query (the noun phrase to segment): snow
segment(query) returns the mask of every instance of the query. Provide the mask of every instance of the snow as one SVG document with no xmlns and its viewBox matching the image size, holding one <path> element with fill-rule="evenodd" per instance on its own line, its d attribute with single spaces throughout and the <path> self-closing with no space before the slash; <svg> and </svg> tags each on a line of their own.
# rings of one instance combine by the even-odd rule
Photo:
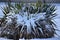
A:
<svg viewBox="0 0 60 40">
<path fill-rule="evenodd" d="M 28 17 L 28 12 L 25 12 L 21 13 L 20 11 L 20 13 L 16 15 L 18 20 L 17 19 L 18 24 L 26 25 L 27 27 L 27 32 L 30 33 L 31 33 L 31 25 L 34 30 L 35 30 L 36 25 L 35 22 L 40 19 L 44 19 L 45 16 L 44 15 L 45 13 L 32 14 L 31 15 L 30 13 Z M 22 29 L 21 32 L 23 29 L 22 27 Z M 19 14 L 20 14 L 20 15 L 19 16 Z M 15 15 L 14 14 L 14 16 L 15 16 Z"/>
<path fill-rule="evenodd" d="M 13 40 L 13 39 L 1 38 L 0 39 L 1 40 Z"/>
<path fill-rule="evenodd" d="M 34 17 L 34 14 L 31 14 L 29 17 L 29 21 L 27 18 L 27 12 L 25 12 L 26 14 L 22 16 L 18 14 L 16 15 L 18 19 L 17 21 L 19 25 L 19 22 L 21 24 L 25 24 L 22 26 L 27 25 L 28 34 L 30 31 L 31 33 L 31 27 L 30 27 L 32 24 L 33 28 L 36 26 L 34 22 L 36 21 L 36 17 L 37 19 L 37 20 L 41 18 L 44 19 L 43 15 L 44 17 L 44 13 L 42 16 L 42 13 L 37 14 L 37 16 Z M 56 24 L 58 29 L 60 30 L 60 21 L 59 23 L 60 19 L 60 4 L 53 4 L 56 5 L 57 11 L 56 9 L 56 14 L 57 12 L 58 16 L 56 16 L 54 20 L 57 22 L 55 22 Z M 60 37 L 55 37 L 57 38 L 53 38 L 41 39 L 37 38 L 39 39 L 30 39 L 33 40 L 60 40 Z M 1 15 L 0 13 L 1 17 L 0 15 L 1 18 L 3 14 L 0 7 L 0 11 Z M 1 40 L 9 40 L 11 39 L 1 38 L 0 39 Z M 0 3 L 0 4 L 1 8 L 3 4 L 4 6 L 5 4 Z M 58 31 L 56 31 L 59 36 L 60 34 L 60 32 Z M 21 39 L 19 40 L 23 40 L 25 39 Z M 10 16 L 11 14 L 12 13 L 9 14 Z M 14 14 L 12 14 L 12 15 L 13 15 Z M 31 17 L 32 17 L 32 18 L 31 19 Z M 8 18 L 8 20 L 9 20 L 9 19 Z M 11 20 L 10 19 L 10 21 L 11 21 Z M 22 29 L 23 29 L 23 28 L 22 27 Z M 41 30 L 41 29 L 40 28 L 40 30 Z M 35 14 L 35 15 L 36 15 L 36 14 Z"/>
<path fill-rule="evenodd" d="M 37 38 L 39 39 L 34 38 L 36 39 L 26 39 L 22 38 L 24 39 L 18 39 L 21 40 L 60 40 L 59 36 L 58 38 L 51 38 L 41 39 Z M 0 38 L 0 40 L 14 40 L 12 39 Z"/>
<path fill-rule="evenodd" d="M 56 9 L 56 11 L 57 15 L 54 20 L 55 20 L 56 26 L 57 24 L 57 29 L 60 30 L 60 4 L 56 4 L 57 11 Z M 56 31 L 59 36 L 60 34 L 60 32 L 58 31 Z M 55 5 L 55 4 L 54 3 L 54 5 Z"/>
</svg>

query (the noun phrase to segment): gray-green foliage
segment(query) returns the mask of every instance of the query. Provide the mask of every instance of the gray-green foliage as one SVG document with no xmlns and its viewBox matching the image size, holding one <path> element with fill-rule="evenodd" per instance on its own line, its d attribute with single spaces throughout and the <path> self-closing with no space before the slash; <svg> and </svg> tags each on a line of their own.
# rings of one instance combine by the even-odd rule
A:
<svg viewBox="0 0 60 40">
<path fill-rule="evenodd" d="M 21 7 L 21 4 L 17 3 L 14 4 L 8 3 L 9 4 L 5 6 L 7 7 L 2 8 L 2 12 L 6 15 L 11 12 L 18 13 L 21 9 L 22 5 Z"/>
</svg>

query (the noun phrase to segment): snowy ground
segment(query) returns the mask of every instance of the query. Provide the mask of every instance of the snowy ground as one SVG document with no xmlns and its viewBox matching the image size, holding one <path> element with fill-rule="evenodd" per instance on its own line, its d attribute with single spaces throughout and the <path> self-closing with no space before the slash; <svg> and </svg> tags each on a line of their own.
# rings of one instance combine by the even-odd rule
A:
<svg viewBox="0 0 60 40">
<path fill-rule="evenodd" d="M 53 38 L 41 39 L 26 39 L 29 40 L 60 40 L 59 36 L 58 38 Z M 12 39 L 0 38 L 0 40 L 12 40 Z M 21 40 L 26 40 L 24 39 L 18 39 Z"/>
<path fill-rule="evenodd" d="M 58 16 L 55 17 L 55 22 L 57 26 L 57 30 L 58 28 L 60 31 L 60 4 L 53 4 L 56 5 L 57 10 L 56 11 L 56 12 Z M 53 38 L 41 39 L 30 39 L 33 40 L 60 40 L 60 37 L 57 36 Z M 1 18 L 3 14 L 1 10 L 1 6 L 6 5 L 2 3 L 0 3 L 0 16 Z M 9 40 L 11 39 L 1 38 L 0 39 L 1 40 Z M 56 31 L 59 36 L 60 34 L 60 32 L 58 31 Z M 22 40 L 24 40 L 23 38 Z M 20 40 L 21 40 L 21 39 L 20 38 Z"/>
<path fill-rule="evenodd" d="M 56 26 L 57 24 L 57 29 L 59 29 L 60 31 L 60 4 L 55 4 L 57 9 L 56 11 L 57 15 L 55 18 Z M 56 31 L 59 36 L 60 34 L 60 32 L 58 31 Z"/>
</svg>

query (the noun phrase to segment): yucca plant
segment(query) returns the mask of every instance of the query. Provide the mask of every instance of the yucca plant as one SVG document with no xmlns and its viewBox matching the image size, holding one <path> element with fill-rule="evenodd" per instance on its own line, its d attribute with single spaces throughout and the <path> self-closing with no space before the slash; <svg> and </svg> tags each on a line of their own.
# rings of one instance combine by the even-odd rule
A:
<svg viewBox="0 0 60 40">
<path fill-rule="evenodd" d="M 31 38 L 50 38 L 50 37 L 53 37 L 55 33 L 55 26 L 56 26 L 55 23 L 52 21 L 54 16 L 55 17 L 56 16 L 56 13 L 53 12 L 55 11 L 56 9 L 55 9 L 55 6 L 53 6 L 49 4 L 46 4 L 46 3 L 41 3 L 41 2 L 35 3 L 34 5 L 30 5 L 31 3 L 30 4 L 28 3 L 29 6 L 27 6 L 25 4 L 23 6 L 19 4 L 16 4 L 15 6 L 10 6 L 8 8 L 7 7 L 3 9 L 4 11 L 3 12 L 6 15 L 6 19 L 5 20 L 7 20 L 7 22 L 5 23 L 5 26 L 4 26 L 5 27 L 2 33 L 4 33 L 4 31 L 6 32 L 7 35 L 9 33 L 10 35 L 13 35 L 14 38 L 14 40 L 18 40 L 18 39 L 15 39 L 15 37 L 18 37 L 19 38 L 31 39 Z M 18 19 L 15 19 L 15 16 L 17 16 L 16 18 Z M 9 23 L 9 20 L 10 20 L 10 23 Z M 16 13 L 18 13 L 17 15 Z M 8 21 L 7 19 L 9 19 Z M 10 9 L 8 10 L 8 9 Z M 15 9 L 13 10 L 13 9 Z M 10 14 L 10 13 L 12 13 Z M 7 31 L 7 30 L 9 30 Z M 10 33 L 10 32 L 12 32 Z M 14 35 L 16 35 L 14 36 Z M 12 9 L 11 8 L 12 8 Z M 16 10 L 15 10 L 16 9 Z M 9 15 L 8 14 L 9 14 Z M 13 14 L 13 15 L 12 15 Z M 11 34 L 12 33 L 12 34 Z"/>
<path fill-rule="evenodd" d="M 1 6 L 2 10 L 2 11 L 4 15 L 1 19 L 0 17 L 0 21 L 1 29 L 0 31 L 1 31 L 0 35 L 1 37 L 5 37 L 6 36 L 8 38 L 13 38 L 14 40 L 18 40 L 20 38 L 16 35 L 18 35 L 17 30 L 19 29 L 17 28 L 16 27 L 17 22 L 16 24 L 17 21 L 14 19 L 16 19 L 13 15 L 17 14 L 21 9 L 21 4 L 18 3 L 13 5 L 9 3 L 7 3 L 9 4 L 5 6 L 7 7 L 2 8 Z M 11 22 L 10 23 L 10 21 L 11 21 Z M 13 23 L 13 21 L 14 21 L 14 22 Z M 13 29 L 14 29 L 14 30 L 13 31 Z M 17 38 L 16 39 L 16 37 L 17 37 Z"/>
</svg>

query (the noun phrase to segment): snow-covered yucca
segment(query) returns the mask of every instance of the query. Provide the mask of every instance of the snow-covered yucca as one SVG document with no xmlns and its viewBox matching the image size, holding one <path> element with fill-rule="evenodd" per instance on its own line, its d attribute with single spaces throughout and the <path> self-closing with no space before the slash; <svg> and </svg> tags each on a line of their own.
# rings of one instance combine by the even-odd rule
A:
<svg viewBox="0 0 60 40">
<path fill-rule="evenodd" d="M 56 26 L 54 22 L 53 21 L 53 17 L 57 16 L 55 15 L 57 14 L 53 12 L 57 9 L 54 8 L 56 7 L 49 4 L 45 4 L 40 2 L 37 3 L 31 3 L 21 4 L 23 5 L 19 4 L 16 4 L 8 6 L 5 8 L 4 6 L 3 12 L 5 15 L 5 19 L 6 17 L 5 22 L 4 29 L 2 33 L 6 33 L 8 36 L 8 34 L 13 35 L 14 35 L 14 34 L 19 36 L 19 38 L 27 38 L 25 39 L 32 38 L 44 38 L 53 37 L 55 32 L 55 26 Z M 9 9 L 8 10 L 8 8 L 9 8 Z M 16 19 L 16 20 L 15 21 L 15 19 Z M 3 21 L 3 23 L 4 23 L 4 22 Z"/>
</svg>

